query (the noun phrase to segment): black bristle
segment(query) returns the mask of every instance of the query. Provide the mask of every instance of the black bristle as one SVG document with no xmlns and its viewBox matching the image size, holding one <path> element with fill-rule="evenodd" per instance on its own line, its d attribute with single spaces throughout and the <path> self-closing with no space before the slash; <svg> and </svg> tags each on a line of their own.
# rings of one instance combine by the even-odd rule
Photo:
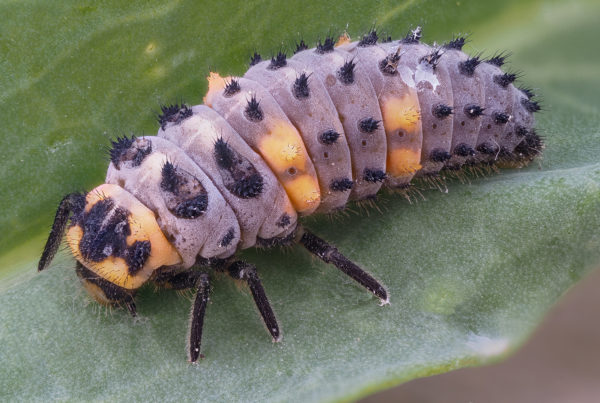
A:
<svg viewBox="0 0 600 403">
<path fill-rule="evenodd" d="M 466 41 L 465 37 L 460 36 L 443 45 L 444 48 L 447 49 L 462 50 L 463 47 Z"/>
<path fill-rule="evenodd" d="M 132 246 L 127 248 L 126 257 L 126 262 L 128 266 L 128 270 L 130 275 L 134 275 L 143 267 L 151 252 L 151 245 L 150 241 L 135 241 Z"/>
<path fill-rule="evenodd" d="M 370 32 L 362 37 L 358 44 L 358 46 L 363 47 L 372 46 L 376 44 L 377 44 L 378 38 L 378 37 L 377 33 L 375 29 L 372 29 Z"/>
<path fill-rule="evenodd" d="M 527 87 L 520 86 L 519 89 L 525 96 L 530 99 L 536 96 L 535 95 L 535 94 L 531 88 Z"/>
<path fill-rule="evenodd" d="M 421 58 L 421 61 L 425 61 L 426 62 L 435 70 L 439 62 L 442 55 L 443 55 L 443 51 L 440 47 L 434 50 L 434 51 L 427 55 Z"/>
<path fill-rule="evenodd" d="M 470 118 L 474 119 L 478 117 L 483 115 L 485 109 L 478 105 L 470 104 L 465 106 L 464 111 L 466 115 Z"/>
<path fill-rule="evenodd" d="M 294 95 L 297 99 L 301 99 L 309 97 L 310 93 L 309 90 L 308 81 L 309 75 L 303 73 L 297 77 L 294 83 L 292 90 Z"/>
<path fill-rule="evenodd" d="M 378 129 L 380 126 L 381 121 L 375 119 L 371 117 L 367 118 L 366 118 L 359 121 L 359 130 L 365 133 L 371 133 Z"/>
<path fill-rule="evenodd" d="M 316 47 L 316 52 L 320 54 L 331 52 L 334 50 L 335 42 L 335 41 L 332 37 L 328 36 L 322 44 L 321 40 L 320 39 Z"/>
<path fill-rule="evenodd" d="M 333 180 L 330 184 L 329 188 L 333 191 L 342 192 L 352 189 L 354 183 L 351 179 L 347 178 L 342 178 L 344 179 Z"/>
<path fill-rule="evenodd" d="M 380 70 L 385 74 L 390 75 L 394 75 L 398 73 L 397 67 L 400 59 L 399 48 L 398 51 L 390 54 L 380 61 L 379 66 Z"/>
<path fill-rule="evenodd" d="M 478 56 L 474 56 L 466 60 L 466 61 L 461 62 L 460 61 L 458 66 L 460 73 L 469 77 L 473 75 L 477 66 L 481 63 L 481 61 Z"/>
<path fill-rule="evenodd" d="M 494 65 L 498 67 L 502 67 L 506 62 L 506 60 L 509 56 L 509 54 L 504 52 L 502 52 L 494 55 L 485 61 L 486 62 L 490 64 Z"/>
<path fill-rule="evenodd" d="M 219 246 L 224 247 L 226 247 L 230 245 L 233 240 L 235 236 L 235 232 L 233 227 L 228 230 L 228 231 L 223 237 L 219 243 Z"/>
<path fill-rule="evenodd" d="M 509 114 L 501 112 L 494 112 L 492 116 L 495 123 L 499 125 L 502 125 L 508 123 L 511 117 Z"/>
<path fill-rule="evenodd" d="M 457 145 L 454 149 L 454 153 L 455 155 L 464 157 L 473 156 L 476 154 L 474 149 L 470 146 L 468 144 L 462 143 Z"/>
<path fill-rule="evenodd" d="M 517 79 L 517 75 L 513 73 L 503 73 L 505 74 L 500 74 L 493 76 L 493 78 L 494 82 L 504 88 L 506 88 Z"/>
<path fill-rule="evenodd" d="M 528 158 L 532 158 L 541 153 L 544 147 L 542 138 L 533 130 L 531 130 L 528 135 L 526 135 L 524 139 L 515 149 L 515 153 Z"/>
<path fill-rule="evenodd" d="M 319 137 L 320 141 L 325 144 L 329 145 L 333 144 L 337 141 L 340 136 L 340 134 L 334 130 L 330 129 L 322 133 Z"/>
<path fill-rule="evenodd" d="M 136 138 L 135 136 L 131 136 L 131 138 L 125 137 L 117 137 L 117 139 L 111 142 L 111 148 L 109 152 L 111 161 L 115 166 L 118 166 L 122 156 L 131 146 Z"/>
<path fill-rule="evenodd" d="M 308 49 L 308 47 L 304 41 L 305 40 L 301 40 L 299 44 L 298 42 L 296 45 L 296 48 L 294 52 L 294 54 Z"/>
<path fill-rule="evenodd" d="M 214 149 L 215 159 L 219 167 L 226 169 L 230 169 L 233 165 L 235 161 L 235 156 L 233 152 L 226 142 L 221 137 L 215 142 Z"/>
<path fill-rule="evenodd" d="M 439 149 L 434 149 L 430 154 L 430 160 L 436 162 L 444 162 L 448 161 L 451 157 L 450 153 L 445 150 Z"/>
<path fill-rule="evenodd" d="M 254 53 L 251 57 L 250 61 L 249 66 L 253 66 L 261 62 L 262 60 L 262 59 L 261 55 L 256 52 L 254 52 Z"/>
<path fill-rule="evenodd" d="M 533 101 L 527 98 L 521 98 L 521 103 L 526 110 L 531 113 L 537 112 L 541 110 L 540 104 L 536 101 Z"/>
<path fill-rule="evenodd" d="M 271 58 L 271 62 L 268 67 L 268 69 L 273 70 L 274 70 L 278 69 L 287 65 L 287 57 L 285 53 L 281 51 L 277 53 L 277 55 Z"/>
<path fill-rule="evenodd" d="M 235 182 L 232 187 L 232 193 L 240 197 L 245 199 L 257 197 L 262 192 L 263 188 L 263 179 L 261 175 L 257 172 L 256 172 L 249 175 L 247 175 Z"/>
<path fill-rule="evenodd" d="M 405 37 L 406 38 L 403 38 L 401 42 L 405 44 L 418 44 L 422 36 L 422 30 L 420 26 L 418 26 L 413 30 L 409 31 Z"/>
<path fill-rule="evenodd" d="M 240 85 L 238 80 L 234 79 L 233 79 L 227 83 L 224 90 L 224 96 L 228 97 L 232 96 L 240 91 L 241 89 Z"/>
<path fill-rule="evenodd" d="M 165 105 L 161 106 L 161 114 L 157 115 L 157 119 L 163 131 L 168 123 L 173 123 L 177 124 L 184 120 L 192 115 L 192 110 L 186 105 L 182 103 L 181 105 L 177 104 L 169 105 Z"/>
<path fill-rule="evenodd" d="M 346 62 L 345 63 L 338 71 L 337 75 L 341 82 L 347 85 L 352 84 L 354 81 L 354 69 L 356 65 L 353 60 L 351 60 Z"/>
<path fill-rule="evenodd" d="M 526 136 L 529 132 L 529 131 L 526 127 L 518 125 L 515 130 L 515 132 L 518 136 L 522 137 Z"/>
<path fill-rule="evenodd" d="M 249 99 L 245 111 L 245 117 L 249 120 L 255 122 L 261 121 L 264 117 L 262 109 L 260 107 L 259 103 L 253 94 L 250 100 Z"/>
<path fill-rule="evenodd" d="M 377 182 L 381 182 L 385 180 L 387 176 L 385 172 L 382 170 L 373 170 L 366 168 L 363 173 L 363 178 L 365 181 L 374 183 Z"/>
<path fill-rule="evenodd" d="M 178 191 L 180 184 L 179 178 L 177 174 L 175 166 L 169 161 L 166 161 L 162 168 L 161 189 L 175 194 Z"/>
<path fill-rule="evenodd" d="M 487 142 L 478 145 L 476 150 L 483 154 L 489 155 L 493 155 L 498 153 L 499 149 L 497 145 Z"/>
<path fill-rule="evenodd" d="M 436 118 L 440 119 L 444 119 L 451 115 L 453 113 L 453 109 L 451 106 L 443 104 L 436 104 L 432 109 L 432 113 Z"/>
</svg>

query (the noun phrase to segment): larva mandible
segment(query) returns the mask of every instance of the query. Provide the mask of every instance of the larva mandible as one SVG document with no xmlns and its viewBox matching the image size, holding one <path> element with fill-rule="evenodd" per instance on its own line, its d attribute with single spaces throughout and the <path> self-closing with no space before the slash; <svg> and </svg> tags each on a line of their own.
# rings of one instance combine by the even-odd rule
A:
<svg viewBox="0 0 600 403">
<path fill-rule="evenodd" d="M 514 87 L 515 74 L 502 72 L 503 55 L 484 60 L 463 54 L 464 38 L 459 37 L 438 48 L 421 43 L 420 27 L 399 41 L 380 41 L 374 29 L 355 43 L 345 34 L 336 42 L 330 36 L 311 50 L 301 41 L 291 59 L 281 52 L 265 62 L 255 53 L 245 76 L 223 78 L 211 72 L 204 105 L 162 107 L 158 136 L 124 137 L 113 141 L 106 183 L 85 194 L 71 193 L 61 201 L 37 270 L 45 270 L 54 256 L 64 234 L 76 260 L 76 271 L 86 290 L 101 304 L 122 304 L 135 316 L 134 292 L 147 282 L 175 289 L 197 288 L 189 334 L 189 360 L 195 363 L 199 359 L 203 320 L 209 296 L 211 271 L 221 271 L 247 283 L 267 329 L 275 342 L 281 338 L 279 327 L 254 265 L 234 258 L 237 250 L 258 246 L 266 247 L 299 243 L 322 260 L 332 264 L 379 298 L 382 304 L 388 303 L 388 292 L 377 280 L 341 254 L 337 249 L 298 224 L 298 216 L 342 210 L 348 201 L 372 199 L 384 184 L 388 188 L 407 188 L 415 177 L 433 177 L 443 169 L 456 170 L 462 167 L 495 164 L 525 165 L 541 152 L 544 144 L 535 131 L 533 113 L 540 109 L 530 90 Z"/>
</svg>

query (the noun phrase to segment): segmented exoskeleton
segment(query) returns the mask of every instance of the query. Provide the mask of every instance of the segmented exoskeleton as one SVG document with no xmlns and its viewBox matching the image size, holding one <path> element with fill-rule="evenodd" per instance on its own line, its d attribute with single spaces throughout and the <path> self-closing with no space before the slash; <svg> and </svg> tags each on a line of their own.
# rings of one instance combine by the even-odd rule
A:
<svg viewBox="0 0 600 403">
<path fill-rule="evenodd" d="M 125 137 L 113 141 L 106 183 L 85 194 L 69 194 L 61 202 L 38 268 L 43 271 L 49 264 L 67 227 L 67 241 L 77 261 L 77 274 L 93 297 L 105 304 L 123 304 L 135 315 L 134 292 L 148 281 L 175 289 L 197 288 L 190 329 L 189 359 L 194 363 L 199 357 L 204 314 L 208 302 L 211 270 L 222 271 L 247 283 L 268 330 L 275 342 L 281 338 L 279 327 L 254 266 L 235 258 L 236 251 L 256 246 L 269 247 L 297 242 L 324 261 L 337 267 L 379 298 L 383 304 L 388 302 L 388 292 L 379 282 L 323 240 L 298 224 L 298 216 L 339 211 L 350 201 L 374 198 L 381 187 L 407 189 L 414 177 L 435 177 L 441 170 L 501 163 L 524 165 L 541 152 L 543 142 L 533 129 L 533 113 L 540 109 L 530 90 L 514 87 L 515 74 L 502 72 L 503 55 L 484 60 L 462 53 L 463 37 L 436 48 L 421 43 L 419 27 L 400 40 L 379 42 L 374 30 L 355 43 L 344 34 L 336 43 L 331 37 L 309 50 L 302 41 L 291 59 L 282 53 L 264 62 L 256 53 L 244 77 L 223 77 L 211 72 L 204 105 L 163 107 L 157 136 Z"/>
</svg>

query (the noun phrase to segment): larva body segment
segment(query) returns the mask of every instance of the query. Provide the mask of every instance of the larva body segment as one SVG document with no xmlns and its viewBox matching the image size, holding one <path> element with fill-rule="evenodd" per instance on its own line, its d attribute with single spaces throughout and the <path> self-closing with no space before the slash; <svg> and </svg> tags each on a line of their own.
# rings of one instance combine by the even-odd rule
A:
<svg viewBox="0 0 600 403">
<path fill-rule="evenodd" d="M 358 66 L 352 55 L 344 51 L 330 47 L 319 47 L 298 52 L 291 58 L 314 72 L 314 76 L 322 81 L 336 108 L 346 136 L 350 151 L 354 184 L 349 200 L 358 200 L 374 196 L 380 189 L 385 178 L 387 143 L 385 132 L 381 124 L 382 118 L 376 95 L 367 74 L 359 64 Z"/>
<path fill-rule="evenodd" d="M 315 167 L 321 192 L 321 202 L 316 212 L 327 212 L 343 208 L 347 201 L 353 186 L 351 157 L 342 125 L 338 118 L 337 111 L 321 81 L 313 75 L 312 71 L 304 69 L 300 63 L 280 57 L 277 64 L 275 60 L 261 62 L 251 67 L 244 76 L 261 84 L 269 91 L 299 132 Z"/>
<path fill-rule="evenodd" d="M 374 30 L 355 43 L 344 35 L 336 45 L 330 37 L 311 50 L 302 43 L 289 61 L 283 52 L 263 63 L 256 53 L 244 78 L 223 77 L 211 72 L 205 105 L 163 107 L 157 136 L 122 138 L 113 141 L 106 183 L 86 194 L 74 193 L 63 197 L 37 270 L 46 269 L 57 251 L 64 231 L 77 263 L 76 271 L 84 286 L 97 301 L 107 304 L 123 304 L 135 316 L 134 292 L 146 282 L 175 289 L 197 288 L 190 325 L 189 356 L 191 362 L 199 360 L 203 320 L 210 293 L 210 270 L 223 272 L 247 284 L 272 340 L 280 341 L 281 333 L 255 267 L 234 257 L 240 249 L 299 243 L 318 258 L 333 265 L 379 298 L 383 305 L 390 301 L 385 287 L 331 245 L 297 223 L 299 215 L 334 212 L 345 207 L 347 201 L 374 198 L 384 183 L 391 188 L 408 187 L 415 176 L 435 176 L 444 168 L 456 170 L 465 165 L 525 165 L 541 152 L 544 143 L 534 130 L 534 115 L 540 108 L 531 91 L 514 87 L 515 75 L 500 70 L 505 58 L 500 55 L 484 61 L 461 52 L 464 38 L 456 38 L 442 47 L 431 47 L 421 43 L 419 27 L 400 41 L 380 43 Z"/>
<path fill-rule="evenodd" d="M 422 132 L 420 104 L 415 85 L 412 71 L 405 65 L 399 63 L 401 57 L 398 51 L 386 53 L 386 49 L 374 43 L 353 42 L 348 44 L 341 45 L 340 48 L 356 56 L 358 63 L 366 71 L 377 96 L 382 115 L 383 124 L 387 140 L 386 177 L 386 185 L 394 188 L 408 186 L 415 173 L 422 168 L 421 164 Z"/>
<path fill-rule="evenodd" d="M 284 189 L 263 159 L 253 151 L 232 127 L 218 114 L 212 109 L 204 105 L 192 107 L 193 115 L 178 124 L 169 123 L 163 128 L 159 129 L 158 136 L 170 141 L 183 150 L 210 178 L 232 208 L 239 222 L 242 235 L 241 242 L 238 247 L 243 249 L 253 246 L 262 239 L 269 239 L 277 237 L 284 237 L 295 228 L 297 215 Z"/>
</svg>

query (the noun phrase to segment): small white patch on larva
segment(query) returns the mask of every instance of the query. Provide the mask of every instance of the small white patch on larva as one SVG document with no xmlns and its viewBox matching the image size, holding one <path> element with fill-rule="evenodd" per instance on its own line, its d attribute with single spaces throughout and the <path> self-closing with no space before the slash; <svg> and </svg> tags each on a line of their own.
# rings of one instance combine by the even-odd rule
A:
<svg viewBox="0 0 600 403">
<path fill-rule="evenodd" d="M 431 64 L 424 60 L 417 65 L 414 77 L 417 84 L 421 82 L 429 82 L 432 86 L 434 92 L 440 84 L 440 83 L 432 68 Z"/>
</svg>

